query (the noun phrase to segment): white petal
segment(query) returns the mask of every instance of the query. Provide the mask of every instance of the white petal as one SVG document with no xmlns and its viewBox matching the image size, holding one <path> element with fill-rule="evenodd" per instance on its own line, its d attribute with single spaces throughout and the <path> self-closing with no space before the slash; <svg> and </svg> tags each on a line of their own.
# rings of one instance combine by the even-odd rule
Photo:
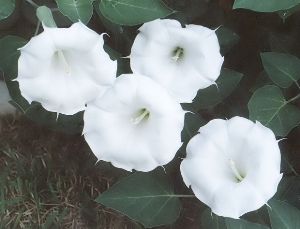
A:
<svg viewBox="0 0 300 229">
<path fill-rule="evenodd" d="M 187 145 L 187 157 L 182 161 L 181 168 L 181 174 L 186 185 L 191 187 L 198 198 L 210 207 L 215 214 L 226 217 L 238 218 L 245 213 L 256 210 L 265 204 L 276 193 L 279 182 L 282 176 L 280 173 L 280 151 L 275 137 L 272 131 L 259 123 L 255 123 L 242 117 L 235 117 L 229 120 L 215 119 L 199 129 L 199 134 L 193 137 Z"/>
<path fill-rule="evenodd" d="M 250 211 L 256 210 L 263 206 L 267 201 L 264 199 L 254 186 L 250 184 L 245 181 L 239 184 L 230 183 L 232 184 L 223 185 L 217 190 L 213 193 L 215 194 L 213 200 L 211 204 L 212 211 L 216 214 L 220 216 L 229 217 L 237 219 L 244 214 Z"/>
<path fill-rule="evenodd" d="M 21 49 L 21 54 L 18 63 L 18 80 L 22 96 L 29 102 L 36 101 L 41 103 L 43 107 L 49 111 L 71 115 L 85 109 L 85 105 L 97 97 L 102 95 L 114 82 L 116 75 L 117 67 L 116 62 L 111 60 L 103 48 L 103 35 L 99 35 L 84 25 L 80 22 L 74 24 L 69 28 L 45 28 L 44 32 L 33 38 Z"/>
<path fill-rule="evenodd" d="M 167 89 L 171 95 L 175 97 L 178 102 L 191 102 L 196 95 L 198 90 L 202 89 L 214 84 L 220 73 L 221 67 L 223 63 L 223 58 L 220 53 L 220 49 L 217 37 L 214 30 L 211 30 L 202 26 L 194 25 L 187 25 L 184 29 L 177 20 L 163 19 L 165 20 L 159 19 L 146 23 L 140 28 L 140 32 L 137 36 L 133 44 L 131 52 L 131 67 L 133 72 L 145 75 L 153 79 Z M 177 61 L 174 60 L 174 51 L 179 47 L 184 50 L 183 56 Z"/>
<path fill-rule="evenodd" d="M 177 151 L 181 146 L 181 133 L 184 123 L 184 112 L 179 104 L 169 96 L 165 90 L 149 78 L 132 74 L 127 74 L 118 77 L 113 87 L 108 90 L 104 95 L 88 105 L 84 114 L 84 136 L 87 142 L 98 159 L 111 162 L 114 166 L 128 170 L 150 171 L 157 167 L 165 164 L 171 161 L 174 157 Z M 141 109 L 146 109 L 150 113 L 148 118 L 140 123 L 133 123 L 136 116 Z"/>
</svg>

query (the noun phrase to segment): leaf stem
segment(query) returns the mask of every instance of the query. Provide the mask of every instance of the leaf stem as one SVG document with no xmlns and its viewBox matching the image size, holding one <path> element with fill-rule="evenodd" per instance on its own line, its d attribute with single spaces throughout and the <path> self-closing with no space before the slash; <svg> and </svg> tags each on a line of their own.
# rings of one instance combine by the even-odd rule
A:
<svg viewBox="0 0 300 229">
<path fill-rule="evenodd" d="M 296 80 L 295 83 L 299 90 L 300 90 L 300 86 L 298 82 Z"/>
<path fill-rule="evenodd" d="M 174 197 L 183 198 L 195 198 L 195 195 L 176 195 L 175 193 Z"/>
<path fill-rule="evenodd" d="M 288 100 L 287 103 L 290 103 L 300 98 L 300 94 L 298 94 L 298 95 Z M 300 88 L 299 87 L 299 89 L 300 89 Z"/>
<path fill-rule="evenodd" d="M 37 4 L 32 0 L 24 0 L 27 2 L 33 6 L 33 7 L 37 8 L 40 6 Z"/>
<path fill-rule="evenodd" d="M 36 29 L 34 35 L 35 37 L 38 33 L 41 25 L 41 21 L 39 20 L 38 20 Z"/>
</svg>

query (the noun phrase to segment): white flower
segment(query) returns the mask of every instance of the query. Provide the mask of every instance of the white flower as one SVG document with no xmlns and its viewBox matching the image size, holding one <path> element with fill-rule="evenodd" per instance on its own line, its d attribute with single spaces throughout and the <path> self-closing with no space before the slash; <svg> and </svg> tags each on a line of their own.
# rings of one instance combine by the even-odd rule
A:
<svg viewBox="0 0 300 229">
<path fill-rule="evenodd" d="M 191 187 L 197 198 L 210 207 L 215 214 L 226 217 L 237 218 L 248 212 L 256 210 L 263 206 L 276 192 L 278 184 L 282 177 L 280 173 L 280 164 L 281 158 L 278 143 L 272 131 L 262 125 L 258 122 L 254 123 L 247 119 L 239 117 L 235 117 L 229 120 L 214 119 L 199 129 L 200 133 L 191 139 L 187 146 L 187 157 L 183 161 L 180 168 L 183 179 L 186 185 Z"/>
<path fill-rule="evenodd" d="M 171 161 L 182 144 L 181 139 L 181 134 L 184 124 L 184 112 L 179 104 L 159 85 L 150 79 L 146 77 L 133 74 L 125 74 L 118 77 L 113 87 L 107 91 L 104 95 L 88 105 L 84 114 L 84 136 L 91 149 L 98 159 L 110 162 L 116 167 L 131 171 L 133 169 L 140 171 L 150 171 L 157 167 L 165 164 Z"/>
<path fill-rule="evenodd" d="M 16 112 L 16 108 L 8 102 L 11 101 L 11 98 L 8 91 L 6 84 L 2 81 L 0 81 L 0 115 L 14 114 Z"/>
<path fill-rule="evenodd" d="M 33 38 L 21 49 L 21 54 L 18 63 L 18 75 L 17 80 L 19 83 L 22 96 L 30 103 L 34 101 L 40 102 L 45 109 L 49 111 L 70 115 L 76 113 L 85 109 L 85 105 L 99 95 L 104 93 L 107 88 L 112 85 L 116 77 L 117 63 L 111 60 L 103 48 L 104 41 L 103 35 L 99 35 L 80 22 L 74 24 L 69 28 L 50 28 L 44 27 L 44 32 Z"/>
<path fill-rule="evenodd" d="M 133 72 L 142 74 L 148 76 L 162 85 L 168 90 L 170 94 L 176 98 L 178 102 L 191 102 L 196 95 L 198 90 L 202 89 L 214 84 L 219 75 L 224 58 L 221 56 L 219 44 L 215 31 L 199 25 L 187 25 L 183 28 L 179 22 L 175 20 L 165 19 L 158 19 L 144 24 L 139 30 L 140 31 L 133 44 L 130 56 L 131 60 L 131 67 Z"/>
</svg>

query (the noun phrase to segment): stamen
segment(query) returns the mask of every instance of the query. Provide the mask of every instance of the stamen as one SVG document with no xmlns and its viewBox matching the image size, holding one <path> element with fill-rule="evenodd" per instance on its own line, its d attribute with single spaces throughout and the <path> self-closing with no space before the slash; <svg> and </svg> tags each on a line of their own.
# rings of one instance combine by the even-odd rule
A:
<svg viewBox="0 0 300 229">
<path fill-rule="evenodd" d="M 177 47 L 173 52 L 173 54 L 172 59 L 177 62 L 177 61 L 183 57 L 184 53 L 184 49 L 180 47 Z"/>
<path fill-rule="evenodd" d="M 229 160 L 230 166 L 231 167 L 233 174 L 234 172 L 235 178 L 239 181 L 237 182 L 241 182 L 244 178 L 240 173 L 237 168 L 235 162 L 231 159 Z"/>
<path fill-rule="evenodd" d="M 65 69 L 65 71 L 68 75 L 70 73 L 71 69 L 69 64 L 68 63 L 62 50 L 57 50 L 59 51 L 56 51 L 57 56 L 58 55 L 59 60 L 61 60 Z"/>
<path fill-rule="evenodd" d="M 139 111 L 137 116 L 131 119 L 131 120 L 134 125 L 138 125 L 140 123 L 144 120 L 148 119 L 149 115 L 150 117 L 150 112 L 146 109 L 144 108 Z"/>
</svg>

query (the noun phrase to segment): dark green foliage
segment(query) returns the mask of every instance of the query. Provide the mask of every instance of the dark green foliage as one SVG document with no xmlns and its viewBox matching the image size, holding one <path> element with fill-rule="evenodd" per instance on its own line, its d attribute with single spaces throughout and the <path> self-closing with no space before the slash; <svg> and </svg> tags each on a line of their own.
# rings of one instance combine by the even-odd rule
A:
<svg viewBox="0 0 300 229">
<path fill-rule="evenodd" d="M 114 209 L 141 223 L 148 228 L 163 225 L 174 223 L 179 216 L 181 208 L 180 202 L 177 195 L 174 193 L 173 188 L 169 183 L 166 175 L 162 172 L 142 173 L 138 172 L 121 180 L 107 191 L 100 195 L 96 200 L 97 202 Z"/>
<path fill-rule="evenodd" d="M 15 106 L 33 123 L 20 118 L 1 118 L 0 139 L 0 228 L 97 228 L 110 229 L 141 228 L 169 224 L 157 228 L 172 229 L 186 228 L 211 229 L 299 229 L 300 188 L 298 174 L 300 170 L 299 155 L 300 92 L 299 81 L 300 77 L 299 14 L 299 0 L 117 0 L 38 0 L 28 1 L 0 0 L 0 66 Z M 68 26 L 80 20 L 98 33 L 108 33 L 105 37 L 105 50 L 109 53 L 110 57 L 118 62 L 118 75 L 131 72 L 129 61 L 130 50 L 138 29 L 142 23 L 155 19 L 168 17 L 178 19 L 183 24 L 192 24 L 203 25 L 216 30 L 222 54 L 225 58 L 222 72 L 215 85 L 199 91 L 192 104 L 181 104 L 187 111 L 182 137 L 183 145 L 175 160 L 166 166 L 166 173 L 159 174 L 129 173 L 112 167 L 109 163 L 101 162 L 95 165 L 96 161 L 81 136 L 83 121 L 81 112 L 72 116 L 58 115 L 44 110 L 40 104 L 34 102 L 30 105 L 21 95 L 17 82 L 13 81 L 17 75 L 18 48 L 23 47 L 32 36 L 41 32 L 38 19 L 48 26 Z M 284 177 L 273 200 L 269 203 L 272 209 L 265 207 L 250 215 L 243 216 L 241 220 L 226 219 L 215 215 L 208 209 L 202 214 L 203 205 L 196 199 L 178 199 L 177 193 L 191 195 L 190 191 L 183 185 L 179 170 L 180 157 L 185 155 L 184 149 L 187 143 L 197 132 L 202 125 L 215 118 L 228 119 L 237 115 L 247 117 L 248 113 L 251 119 L 271 128 L 277 136 L 286 136 L 287 140 L 279 143 L 283 153 L 282 162 Z M 67 135 L 56 132 L 58 130 L 73 134 Z"/>
</svg>

